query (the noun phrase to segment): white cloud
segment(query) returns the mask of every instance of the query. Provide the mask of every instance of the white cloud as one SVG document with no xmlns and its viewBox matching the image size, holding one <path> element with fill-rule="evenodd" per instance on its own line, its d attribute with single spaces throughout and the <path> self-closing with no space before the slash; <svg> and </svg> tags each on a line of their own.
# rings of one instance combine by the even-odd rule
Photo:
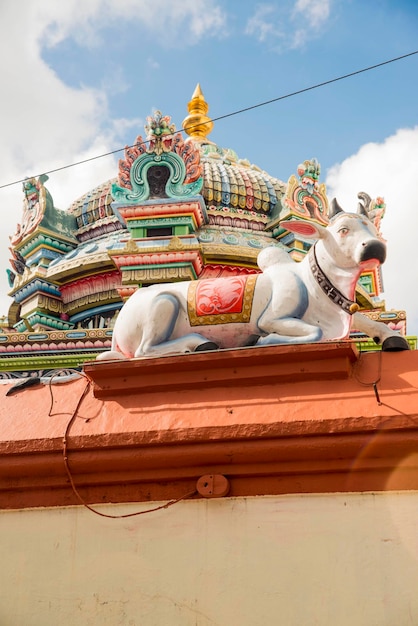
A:
<svg viewBox="0 0 418 626">
<path fill-rule="evenodd" d="M 261 43 L 269 39 L 273 39 L 282 38 L 284 35 L 279 25 L 275 16 L 277 8 L 273 5 L 262 4 L 257 7 L 255 12 L 252 17 L 248 20 L 245 31 L 245 33 L 251 36 L 255 36 Z"/>
<path fill-rule="evenodd" d="M 291 47 L 296 49 L 305 46 L 307 42 L 321 32 L 330 16 L 331 0 L 297 0 L 292 13 L 291 19 L 297 26 L 292 36 Z"/>
<path fill-rule="evenodd" d="M 307 26 L 310 28 L 318 29 L 323 26 L 330 16 L 331 0 L 297 0 L 297 1 L 294 7 L 293 15 L 294 19 L 307 22 Z"/>
<path fill-rule="evenodd" d="M 330 16 L 332 0 L 297 0 L 294 4 L 282 2 L 279 6 L 275 4 L 261 4 L 257 6 L 255 12 L 247 22 L 245 34 L 253 36 L 260 42 L 268 42 L 273 50 L 279 51 L 304 47 L 307 42 L 320 34 L 325 26 Z"/>
<path fill-rule="evenodd" d="M 93 47 L 102 43 L 100 31 L 103 26 L 115 20 L 132 20 L 142 25 L 158 39 L 160 43 L 171 46 L 179 42 L 189 44 L 197 41 L 204 36 L 218 36 L 226 31 L 226 14 L 220 7 L 217 0 L 181 0 L 181 2 L 167 2 L 167 0 L 111 0 L 67 0 L 61 3 L 54 0 L 43 0 L 36 9 L 37 20 L 42 23 L 48 22 L 48 27 L 45 31 L 45 45 L 52 47 L 71 36 L 78 44 L 87 47 Z"/>
<path fill-rule="evenodd" d="M 371 143 L 364 145 L 356 154 L 329 169 L 326 180 L 329 197 L 336 196 L 344 210 L 355 211 L 357 206 L 357 192 L 364 191 L 374 198 L 383 195 L 387 206 L 386 213 L 381 225 L 383 235 L 387 241 L 388 251 L 388 258 L 382 269 L 385 292 L 384 297 L 387 309 L 404 309 L 407 313 L 408 333 L 418 335 L 418 258 L 416 240 L 418 229 L 418 179 L 417 175 L 418 153 L 418 127 L 410 129 L 401 129 L 381 143 Z"/>
<path fill-rule="evenodd" d="M 218 36 L 226 33 L 226 14 L 220 7 L 217 0 L 181 0 L 181 2 L 167 2 L 167 0 L 120 0 L 116 3 L 112 0 L 103 0 L 108 12 L 123 18 L 135 18 L 141 22 L 163 42 L 173 45 L 177 35 L 181 34 L 181 42 L 192 43 L 205 36 Z"/>
</svg>

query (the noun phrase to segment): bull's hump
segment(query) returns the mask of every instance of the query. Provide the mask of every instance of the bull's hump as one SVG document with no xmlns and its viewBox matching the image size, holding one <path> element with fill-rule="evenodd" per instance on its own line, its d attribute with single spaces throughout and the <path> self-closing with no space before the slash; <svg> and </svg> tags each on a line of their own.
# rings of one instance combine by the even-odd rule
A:
<svg viewBox="0 0 418 626">
<path fill-rule="evenodd" d="M 279 263 L 288 262 L 292 263 L 293 259 L 289 256 L 288 252 L 283 249 L 279 247 L 273 246 L 268 246 L 262 250 L 259 254 L 257 259 L 257 263 L 260 269 L 264 271 L 268 268 Z"/>
</svg>

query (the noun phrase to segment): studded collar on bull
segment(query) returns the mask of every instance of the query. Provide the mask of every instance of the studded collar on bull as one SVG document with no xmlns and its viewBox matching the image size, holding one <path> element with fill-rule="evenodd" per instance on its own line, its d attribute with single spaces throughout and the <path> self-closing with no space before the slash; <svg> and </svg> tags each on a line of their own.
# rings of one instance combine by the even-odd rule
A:
<svg viewBox="0 0 418 626">
<path fill-rule="evenodd" d="M 311 248 L 309 255 L 310 268 L 315 279 L 322 290 L 328 298 L 350 315 L 352 315 L 359 310 L 359 305 L 355 302 L 345 297 L 338 288 L 333 285 L 319 265 L 316 254 L 315 248 L 316 244 L 314 244 Z"/>
</svg>

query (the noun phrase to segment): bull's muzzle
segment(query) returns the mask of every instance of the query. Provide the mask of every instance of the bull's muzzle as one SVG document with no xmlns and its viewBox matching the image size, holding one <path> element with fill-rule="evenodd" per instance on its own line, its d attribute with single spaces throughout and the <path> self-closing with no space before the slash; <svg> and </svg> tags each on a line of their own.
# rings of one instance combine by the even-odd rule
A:
<svg viewBox="0 0 418 626">
<path fill-rule="evenodd" d="M 365 262 L 370 260 L 375 259 L 380 263 L 384 263 L 386 256 L 386 247 L 384 243 L 378 240 L 371 240 L 362 244 L 362 249 L 360 255 L 360 262 Z"/>
</svg>

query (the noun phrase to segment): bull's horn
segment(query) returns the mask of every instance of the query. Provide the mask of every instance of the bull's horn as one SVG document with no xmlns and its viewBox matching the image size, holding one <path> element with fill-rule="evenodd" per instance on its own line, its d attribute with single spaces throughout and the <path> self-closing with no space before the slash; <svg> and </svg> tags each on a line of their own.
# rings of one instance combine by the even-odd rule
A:
<svg viewBox="0 0 418 626">
<path fill-rule="evenodd" d="M 334 197 L 331 202 L 331 206 L 330 208 L 328 217 L 331 219 L 337 215 L 339 213 L 343 213 L 344 211 L 343 210 L 338 203 L 338 201 Z"/>
<path fill-rule="evenodd" d="M 366 193 L 364 192 L 358 192 L 358 197 L 361 201 L 362 202 L 358 203 L 358 208 L 357 213 L 366 216 L 364 217 L 369 217 L 367 210 L 370 206 L 372 201 L 371 197 Z"/>
</svg>

